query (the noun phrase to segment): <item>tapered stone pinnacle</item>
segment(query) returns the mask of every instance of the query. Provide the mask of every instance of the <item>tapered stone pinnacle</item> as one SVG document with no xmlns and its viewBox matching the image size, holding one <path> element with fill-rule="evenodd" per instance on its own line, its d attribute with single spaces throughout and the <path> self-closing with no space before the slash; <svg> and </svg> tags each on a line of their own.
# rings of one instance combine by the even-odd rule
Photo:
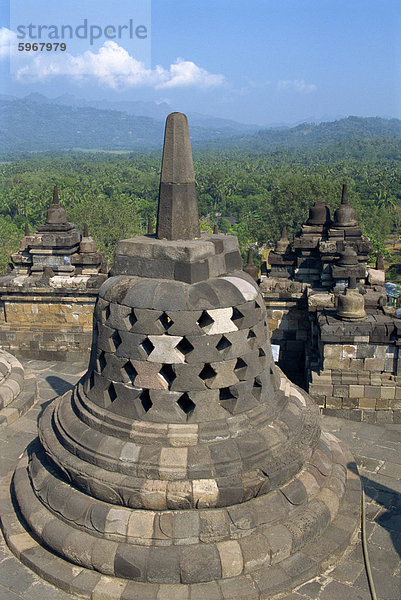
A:
<svg viewBox="0 0 401 600">
<path fill-rule="evenodd" d="M 56 184 L 53 191 L 53 200 L 47 212 L 46 224 L 54 225 L 67 223 L 66 214 L 64 208 L 59 204 L 58 189 Z"/>
<path fill-rule="evenodd" d="M 343 184 L 342 191 L 342 197 L 341 204 L 348 204 L 348 195 L 347 184 Z"/>
<path fill-rule="evenodd" d="M 88 236 L 89 238 L 88 227 L 87 223 L 84 224 L 83 237 L 87 238 Z"/>
<path fill-rule="evenodd" d="M 153 226 L 151 218 L 149 216 L 147 226 L 147 234 L 150 235 L 154 234 Z"/>
<path fill-rule="evenodd" d="M 384 260 L 382 255 L 380 254 L 377 255 L 376 264 L 376 269 L 379 270 L 385 270 Z"/>
<path fill-rule="evenodd" d="M 179 240 L 189 240 L 200 237 L 199 218 L 195 187 L 195 181 L 191 147 L 187 117 L 183 114 L 175 112 L 168 115 L 166 122 L 159 194 L 157 225 L 157 235 L 158 239 Z"/>
<path fill-rule="evenodd" d="M 218 234 L 218 226 L 216 222 L 213 227 L 213 234 Z"/>
<path fill-rule="evenodd" d="M 25 227 L 25 231 L 24 235 L 27 236 L 31 235 L 30 234 L 29 226 L 26 222 Z"/>
</svg>

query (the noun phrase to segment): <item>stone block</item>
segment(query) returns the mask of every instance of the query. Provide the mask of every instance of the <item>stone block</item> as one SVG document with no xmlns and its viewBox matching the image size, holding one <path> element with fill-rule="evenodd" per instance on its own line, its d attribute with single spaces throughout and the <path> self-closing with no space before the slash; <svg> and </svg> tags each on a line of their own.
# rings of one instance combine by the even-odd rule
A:
<svg viewBox="0 0 401 600">
<path fill-rule="evenodd" d="M 358 372 L 358 384 L 363 385 L 370 385 L 370 373 L 367 371 L 360 371 L 362 372 Z"/>
<path fill-rule="evenodd" d="M 356 398 L 350 398 L 344 397 L 342 400 L 342 407 L 345 409 L 353 409 L 358 408 L 358 399 Z"/>
<path fill-rule="evenodd" d="M 365 386 L 365 388 L 364 397 L 369 398 L 380 398 L 380 394 L 381 388 L 378 386 Z"/>
<path fill-rule="evenodd" d="M 357 346 L 355 345 L 344 345 L 342 348 L 342 357 L 345 358 L 357 358 Z"/>
<path fill-rule="evenodd" d="M 389 399 L 385 398 L 377 398 L 376 401 L 376 407 L 375 405 L 376 410 L 388 410 L 390 405 L 390 403 Z"/>
<path fill-rule="evenodd" d="M 323 366 L 324 370 L 332 369 L 333 370 L 340 370 L 349 369 L 350 367 L 350 359 L 348 358 L 325 358 L 323 362 Z"/>
<path fill-rule="evenodd" d="M 190 594 L 191 600 L 222 600 L 222 596 L 219 585 L 216 581 L 204 582 L 206 583 L 193 584 L 189 586 L 190 590 Z M 172 597 L 175 600 L 180 600 L 180 598 L 175 595 L 174 596 L 166 596 L 166 600 L 171 600 Z"/>
<path fill-rule="evenodd" d="M 343 357 L 343 348 L 340 344 L 336 345 L 325 344 L 323 350 L 323 356 L 326 358 L 339 358 Z"/>
<path fill-rule="evenodd" d="M 266 537 L 260 533 L 254 533 L 253 535 L 244 537 L 239 540 L 243 557 L 244 567 L 244 573 L 249 572 L 261 566 L 266 566 L 270 564 L 270 547 Z"/>
<path fill-rule="evenodd" d="M 206 545 L 198 545 L 186 547 L 182 549 L 181 560 L 181 582 L 186 584 L 206 582 L 213 580 L 220 579 L 222 574 L 221 568 L 220 557 L 215 544 L 208 544 Z"/>
<path fill-rule="evenodd" d="M 385 364 L 384 363 L 384 359 L 370 358 L 366 358 L 364 361 L 364 368 L 369 371 L 373 371 L 380 372 L 384 371 Z"/>
<path fill-rule="evenodd" d="M 127 529 L 127 539 L 135 540 L 135 544 L 140 545 L 150 545 L 152 541 L 155 513 L 152 511 L 132 511 L 130 514 Z"/>
<path fill-rule="evenodd" d="M 349 387 L 349 397 L 352 398 L 359 398 L 363 397 L 364 393 L 364 387 L 363 385 L 359 385 L 351 384 Z"/>
<path fill-rule="evenodd" d="M 376 398 L 370 398 L 360 397 L 358 403 L 358 407 L 361 409 L 375 409 L 376 403 Z"/>
<path fill-rule="evenodd" d="M 376 410 L 376 422 L 379 424 L 389 424 L 393 422 L 393 414 L 391 410 Z"/>
<path fill-rule="evenodd" d="M 127 510 L 125 511 L 118 508 L 111 508 L 108 513 L 107 516 L 104 529 L 105 533 L 109 535 L 117 534 L 117 535 L 125 537 L 127 534 L 128 523 L 130 516 L 130 512 Z"/>
<path fill-rule="evenodd" d="M 163 479 L 173 480 L 185 478 L 187 473 L 187 456 L 188 452 L 187 448 L 162 448 L 160 456 L 160 477 Z"/>
<path fill-rule="evenodd" d="M 363 359 L 358 359 L 360 358 L 355 359 L 353 357 L 350 361 L 350 369 L 354 370 L 355 371 L 362 370 L 363 368 Z"/>
<path fill-rule="evenodd" d="M 350 372 L 345 372 L 341 373 L 341 384 L 346 385 L 358 384 L 357 383 L 358 379 L 357 378 L 357 373 L 352 371 L 348 371 Z"/>
<path fill-rule="evenodd" d="M 149 548 L 143 546 L 139 547 L 133 545 L 123 544 L 119 544 L 117 550 L 114 561 L 114 572 L 115 576 L 129 579 L 140 580 L 145 578 L 147 563 L 149 552 Z"/>
<path fill-rule="evenodd" d="M 379 345 L 375 347 L 374 358 L 382 359 L 386 358 L 386 356 L 390 347 L 386 345 Z"/>
<path fill-rule="evenodd" d="M 370 285 L 373 286 L 375 285 L 384 286 L 385 280 L 385 271 L 370 268 L 367 269 L 368 273 L 368 277 L 367 278 Z"/>
<path fill-rule="evenodd" d="M 219 491 L 217 483 L 214 479 L 199 479 L 197 480 L 193 480 L 193 494 L 194 504 L 201 508 L 215 507 L 217 505 L 219 496 Z"/>
<path fill-rule="evenodd" d="M 309 386 L 309 393 L 313 396 L 332 396 L 333 394 L 333 385 L 325 384 L 317 384 L 311 383 Z"/>
<path fill-rule="evenodd" d="M 382 386 L 381 388 L 380 397 L 383 399 L 394 399 L 395 397 L 395 387 L 390 387 Z"/>
<path fill-rule="evenodd" d="M 349 386 L 345 385 L 334 385 L 333 388 L 333 395 L 334 397 L 343 398 L 348 397 L 349 393 Z"/>
<path fill-rule="evenodd" d="M 180 510 L 174 514 L 172 523 L 173 527 L 173 533 L 176 545 L 185 545 L 199 543 L 199 532 L 200 526 L 199 511 L 195 510 Z"/>
<path fill-rule="evenodd" d="M 141 500 L 144 508 L 151 508 L 155 510 L 165 510 L 167 507 L 167 502 L 166 498 L 167 492 L 167 481 L 162 481 L 147 479 L 144 483 L 141 489 Z M 152 513 L 152 519 L 155 515 Z M 128 526 L 130 529 L 130 522 Z"/>
<path fill-rule="evenodd" d="M 370 344 L 358 344 L 357 347 L 357 358 L 359 359 L 369 358 L 373 358 L 375 353 L 375 346 Z"/>
<path fill-rule="evenodd" d="M 278 563 L 290 556 L 292 548 L 292 536 L 289 530 L 283 524 L 275 524 L 264 529 L 263 534 L 266 538 L 270 549 L 271 559 L 271 563 L 274 564 Z"/>
<path fill-rule="evenodd" d="M 335 409 L 340 409 L 342 406 L 342 399 L 339 397 L 327 397 L 326 400 L 326 408 Z"/>
<path fill-rule="evenodd" d="M 222 575 L 223 578 L 228 578 L 237 576 L 241 574 L 243 570 L 243 558 L 240 545 L 237 540 L 229 540 L 227 541 L 217 543 L 217 548 L 220 556 Z"/>
<path fill-rule="evenodd" d="M 167 583 L 169 584 L 180 583 L 180 550 L 178 547 L 170 546 L 168 547 L 151 547 L 150 549 L 147 567 L 147 580 L 152 583 Z"/>
</svg>

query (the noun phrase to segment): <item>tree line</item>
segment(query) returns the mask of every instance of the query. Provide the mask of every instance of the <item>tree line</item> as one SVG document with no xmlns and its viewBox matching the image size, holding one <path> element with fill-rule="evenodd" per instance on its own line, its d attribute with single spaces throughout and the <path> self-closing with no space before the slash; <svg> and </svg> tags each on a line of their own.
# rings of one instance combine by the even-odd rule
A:
<svg viewBox="0 0 401 600">
<path fill-rule="evenodd" d="M 342 184 L 347 182 L 350 202 L 355 208 L 364 234 L 370 236 L 377 251 L 385 252 L 383 244 L 388 234 L 399 231 L 401 223 L 401 144 L 399 140 L 382 138 L 375 145 L 372 140 L 350 141 L 319 150 L 295 151 L 281 149 L 270 153 L 252 153 L 235 150 L 224 152 L 205 151 L 194 153 L 197 193 L 202 229 L 211 230 L 218 214 L 224 217 L 234 217 L 234 226 L 221 221 L 221 228 L 237 236 L 244 255 L 249 244 L 272 244 L 277 240 L 284 225 L 291 236 L 307 218 L 309 208 L 316 200 L 324 200 L 334 213 L 340 202 Z M 87 153 L 34 154 L 28 157 L 0 164 L 0 237 L 2 244 L 0 255 L 0 271 L 5 272 L 11 251 L 17 250 L 26 222 L 32 230 L 44 221 L 54 185 L 58 184 L 60 201 L 67 211 L 67 218 L 82 230 L 84 222 L 88 224 L 90 233 L 111 264 L 118 240 L 146 232 L 148 219 L 156 221 L 160 165 L 160 152 L 145 155 L 131 154 Z"/>
</svg>

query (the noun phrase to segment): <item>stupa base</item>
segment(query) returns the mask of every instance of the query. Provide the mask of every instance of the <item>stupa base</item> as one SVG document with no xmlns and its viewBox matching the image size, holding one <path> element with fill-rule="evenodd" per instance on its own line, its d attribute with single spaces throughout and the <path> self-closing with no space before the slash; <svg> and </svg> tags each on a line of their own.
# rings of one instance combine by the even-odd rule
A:
<svg viewBox="0 0 401 600">
<path fill-rule="evenodd" d="M 268 599 L 279 593 L 289 591 L 323 572 L 335 563 L 353 542 L 360 523 L 360 483 L 353 458 L 332 435 L 322 432 L 322 441 L 332 449 L 333 467 L 316 494 L 316 482 L 312 485 L 315 489 L 304 502 L 294 496 L 291 501 L 300 503 L 278 518 L 274 519 L 274 512 L 268 517 L 270 493 L 232 508 L 252 511 L 252 505 L 264 499 L 266 503 L 266 523 L 247 536 L 215 543 L 222 558 L 222 578 L 194 583 L 156 583 L 135 581 L 90 569 L 70 562 L 51 552 L 32 530 L 21 515 L 18 505 L 22 500 L 32 514 L 47 513 L 48 522 L 56 520 L 54 515 L 47 511 L 33 492 L 27 469 L 28 456 L 24 455 L 17 468 L 11 487 L 12 501 L 6 501 L 1 520 L 4 536 L 9 547 L 19 560 L 45 580 L 67 592 L 93 600 L 137 600 L 204 599 L 213 600 Z M 66 539 L 60 541 L 60 554 L 72 552 Z M 295 480 L 303 477 L 304 486 L 308 476 L 304 469 Z M 199 544 L 193 546 L 194 564 Z M 331 517 L 327 525 L 325 514 Z M 42 521 L 40 527 L 45 527 L 46 523 Z M 99 547 L 105 542 L 99 539 Z M 82 549 L 76 548 L 77 556 Z M 71 526 L 71 531 L 79 532 Z"/>
</svg>

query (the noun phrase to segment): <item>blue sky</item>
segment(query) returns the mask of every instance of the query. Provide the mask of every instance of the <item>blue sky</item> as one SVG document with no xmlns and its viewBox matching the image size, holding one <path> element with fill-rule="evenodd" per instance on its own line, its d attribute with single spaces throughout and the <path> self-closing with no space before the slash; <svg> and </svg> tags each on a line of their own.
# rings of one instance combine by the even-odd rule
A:
<svg viewBox="0 0 401 600">
<path fill-rule="evenodd" d="M 100 38 L 91 45 L 88 40 L 67 40 L 67 53 L 16 53 L 14 49 L 19 40 L 7 32 L 10 28 L 7 5 L 4 1 L 1 16 L 2 40 L 10 40 L 12 56 L 12 74 L 6 50 L 0 50 L 1 93 L 23 96 L 32 92 L 40 92 L 52 97 L 66 93 L 90 99 L 167 101 L 173 110 L 194 111 L 256 124 L 292 123 L 311 118 L 333 119 L 341 115 L 401 117 L 401 1 L 394 0 L 201 0 L 123 0 L 115 4 L 105 0 L 68 1 L 30 0 L 11 0 L 12 23 L 70 23 L 77 26 L 87 17 L 89 24 L 112 25 L 125 24 L 131 17 L 135 25 L 146 22 L 149 34 L 147 40 Z"/>
</svg>

